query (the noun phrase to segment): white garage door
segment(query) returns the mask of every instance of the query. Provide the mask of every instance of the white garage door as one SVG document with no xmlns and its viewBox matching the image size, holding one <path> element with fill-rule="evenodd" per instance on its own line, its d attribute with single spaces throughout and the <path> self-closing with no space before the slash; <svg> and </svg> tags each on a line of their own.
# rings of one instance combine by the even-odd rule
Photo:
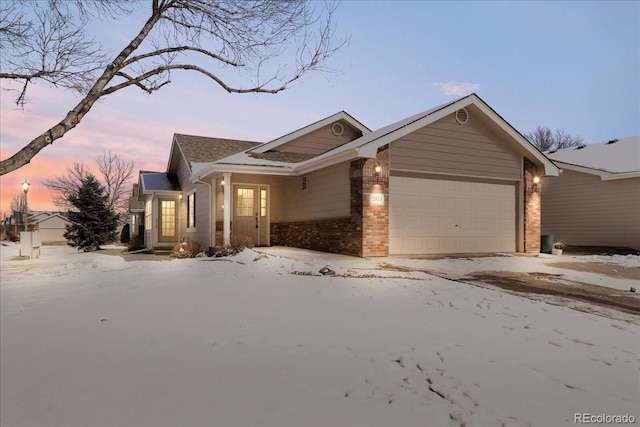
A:
<svg viewBox="0 0 640 427">
<path fill-rule="evenodd" d="M 483 252 L 514 252 L 516 248 L 516 218 L 515 183 L 503 184 L 391 176 L 390 184 L 390 254 L 472 253 Z"/>
</svg>

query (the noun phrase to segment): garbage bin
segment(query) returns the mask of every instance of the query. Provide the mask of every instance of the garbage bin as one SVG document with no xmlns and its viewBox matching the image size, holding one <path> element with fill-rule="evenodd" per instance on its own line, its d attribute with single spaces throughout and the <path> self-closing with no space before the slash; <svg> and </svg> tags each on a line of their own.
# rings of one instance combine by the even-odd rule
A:
<svg viewBox="0 0 640 427">
<path fill-rule="evenodd" d="M 541 247 L 540 252 L 542 253 L 546 253 L 551 254 L 552 252 L 554 240 L 554 236 L 552 235 L 541 235 Z"/>
</svg>

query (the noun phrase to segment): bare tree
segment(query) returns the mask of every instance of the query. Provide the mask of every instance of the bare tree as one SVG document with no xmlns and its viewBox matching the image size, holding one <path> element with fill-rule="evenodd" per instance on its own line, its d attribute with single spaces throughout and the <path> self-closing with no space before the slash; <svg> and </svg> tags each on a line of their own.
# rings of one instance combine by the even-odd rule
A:
<svg viewBox="0 0 640 427">
<path fill-rule="evenodd" d="M 133 176 L 135 166 L 133 161 L 128 161 L 121 158 L 116 154 L 109 152 L 101 155 L 96 158 L 99 170 L 103 180 L 103 184 L 107 195 L 108 208 L 120 216 L 127 211 L 130 193 L 129 189 L 126 185 Z"/>
<path fill-rule="evenodd" d="M 45 147 L 63 136 L 77 125 L 100 98 L 131 86 L 151 94 L 171 82 L 171 71 L 193 71 L 205 76 L 230 93 L 278 93 L 311 70 L 323 70 L 327 58 L 345 44 L 346 40 L 336 40 L 332 17 L 337 5 L 330 3 L 315 3 L 308 0 L 256 0 L 252 1 L 220 0 L 153 0 L 149 2 L 123 2 L 67 0 L 3 0 L 0 4 L 0 38 L 3 54 L 0 60 L 0 78 L 23 82 L 15 98 L 18 106 L 26 102 L 29 85 L 38 79 L 82 93 L 82 99 L 61 121 L 29 142 L 13 156 L 0 162 L 0 176 L 13 171 L 26 164 Z M 137 34 L 119 53 L 107 60 L 107 54 L 88 34 L 91 21 L 98 19 L 109 19 L 146 7 L 148 13 Z M 247 86 L 224 75 L 226 69 L 244 70 L 251 83 Z M 27 7 L 33 10 L 28 13 L 23 11 Z"/>
<path fill-rule="evenodd" d="M 125 160 L 112 152 L 108 152 L 96 157 L 96 161 L 100 175 L 101 183 L 104 187 L 107 198 L 107 207 L 121 219 L 126 212 L 128 198 L 127 183 L 134 175 L 135 162 Z M 70 202 L 71 196 L 76 194 L 83 183 L 92 173 L 84 164 L 74 163 L 72 167 L 67 167 L 65 175 L 45 180 L 44 186 L 54 193 L 53 204 L 66 211 L 71 208 Z"/>
<path fill-rule="evenodd" d="M 23 227 L 26 222 L 28 218 L 28 209 L 26 196 L 24 192 L 16 192 L 13 197 L 10 203 L 10 208 L 12 212 L 13 217 L 18 219 L 18 222 L 21 228 Z"/>
<path fill-rule="evenodd" d="M 574 136 L 562 129 L 557 129 L 553 132 L 549 127 L 538 126 L 534 131 L 525 134 L 525 137 L 536 147 L 543 152 L 566 148 L 583 144 L 583 138 L 579 136 Z"/>
</svg>

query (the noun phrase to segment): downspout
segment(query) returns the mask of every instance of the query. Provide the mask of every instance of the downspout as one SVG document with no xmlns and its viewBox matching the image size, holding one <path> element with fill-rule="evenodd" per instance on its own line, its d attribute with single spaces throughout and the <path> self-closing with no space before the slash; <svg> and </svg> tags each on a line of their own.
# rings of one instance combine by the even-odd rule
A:
<svg viewBox="0 0 640 427">
<path fill-rule="evenodd" d="M 213 187 L 210 183 L 203 181 L 199 178 L 193 182 L 208 185 L 209 191 L 208 217 L 208 221 L 210 229 L 210 247 L 215 247 L 215 224 L 212 224 L 212 208 L 211 208 L 213 201 Z"/>
</svg>

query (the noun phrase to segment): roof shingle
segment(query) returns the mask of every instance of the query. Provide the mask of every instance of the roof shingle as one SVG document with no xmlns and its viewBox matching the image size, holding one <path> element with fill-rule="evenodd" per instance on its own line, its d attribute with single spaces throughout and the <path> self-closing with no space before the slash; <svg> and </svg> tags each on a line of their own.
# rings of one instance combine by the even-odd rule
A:
<svg viewBox="0 0 640 427">
<path fill-rule="evenodd" d="M 195 162 L 213 162 L 232 155 L 255 147 L 262 144 L 258 142 L 217 138 L 179 134 L 175 134 L 175 138 L 183 153 L 190 165 Z"/>
</svg>

